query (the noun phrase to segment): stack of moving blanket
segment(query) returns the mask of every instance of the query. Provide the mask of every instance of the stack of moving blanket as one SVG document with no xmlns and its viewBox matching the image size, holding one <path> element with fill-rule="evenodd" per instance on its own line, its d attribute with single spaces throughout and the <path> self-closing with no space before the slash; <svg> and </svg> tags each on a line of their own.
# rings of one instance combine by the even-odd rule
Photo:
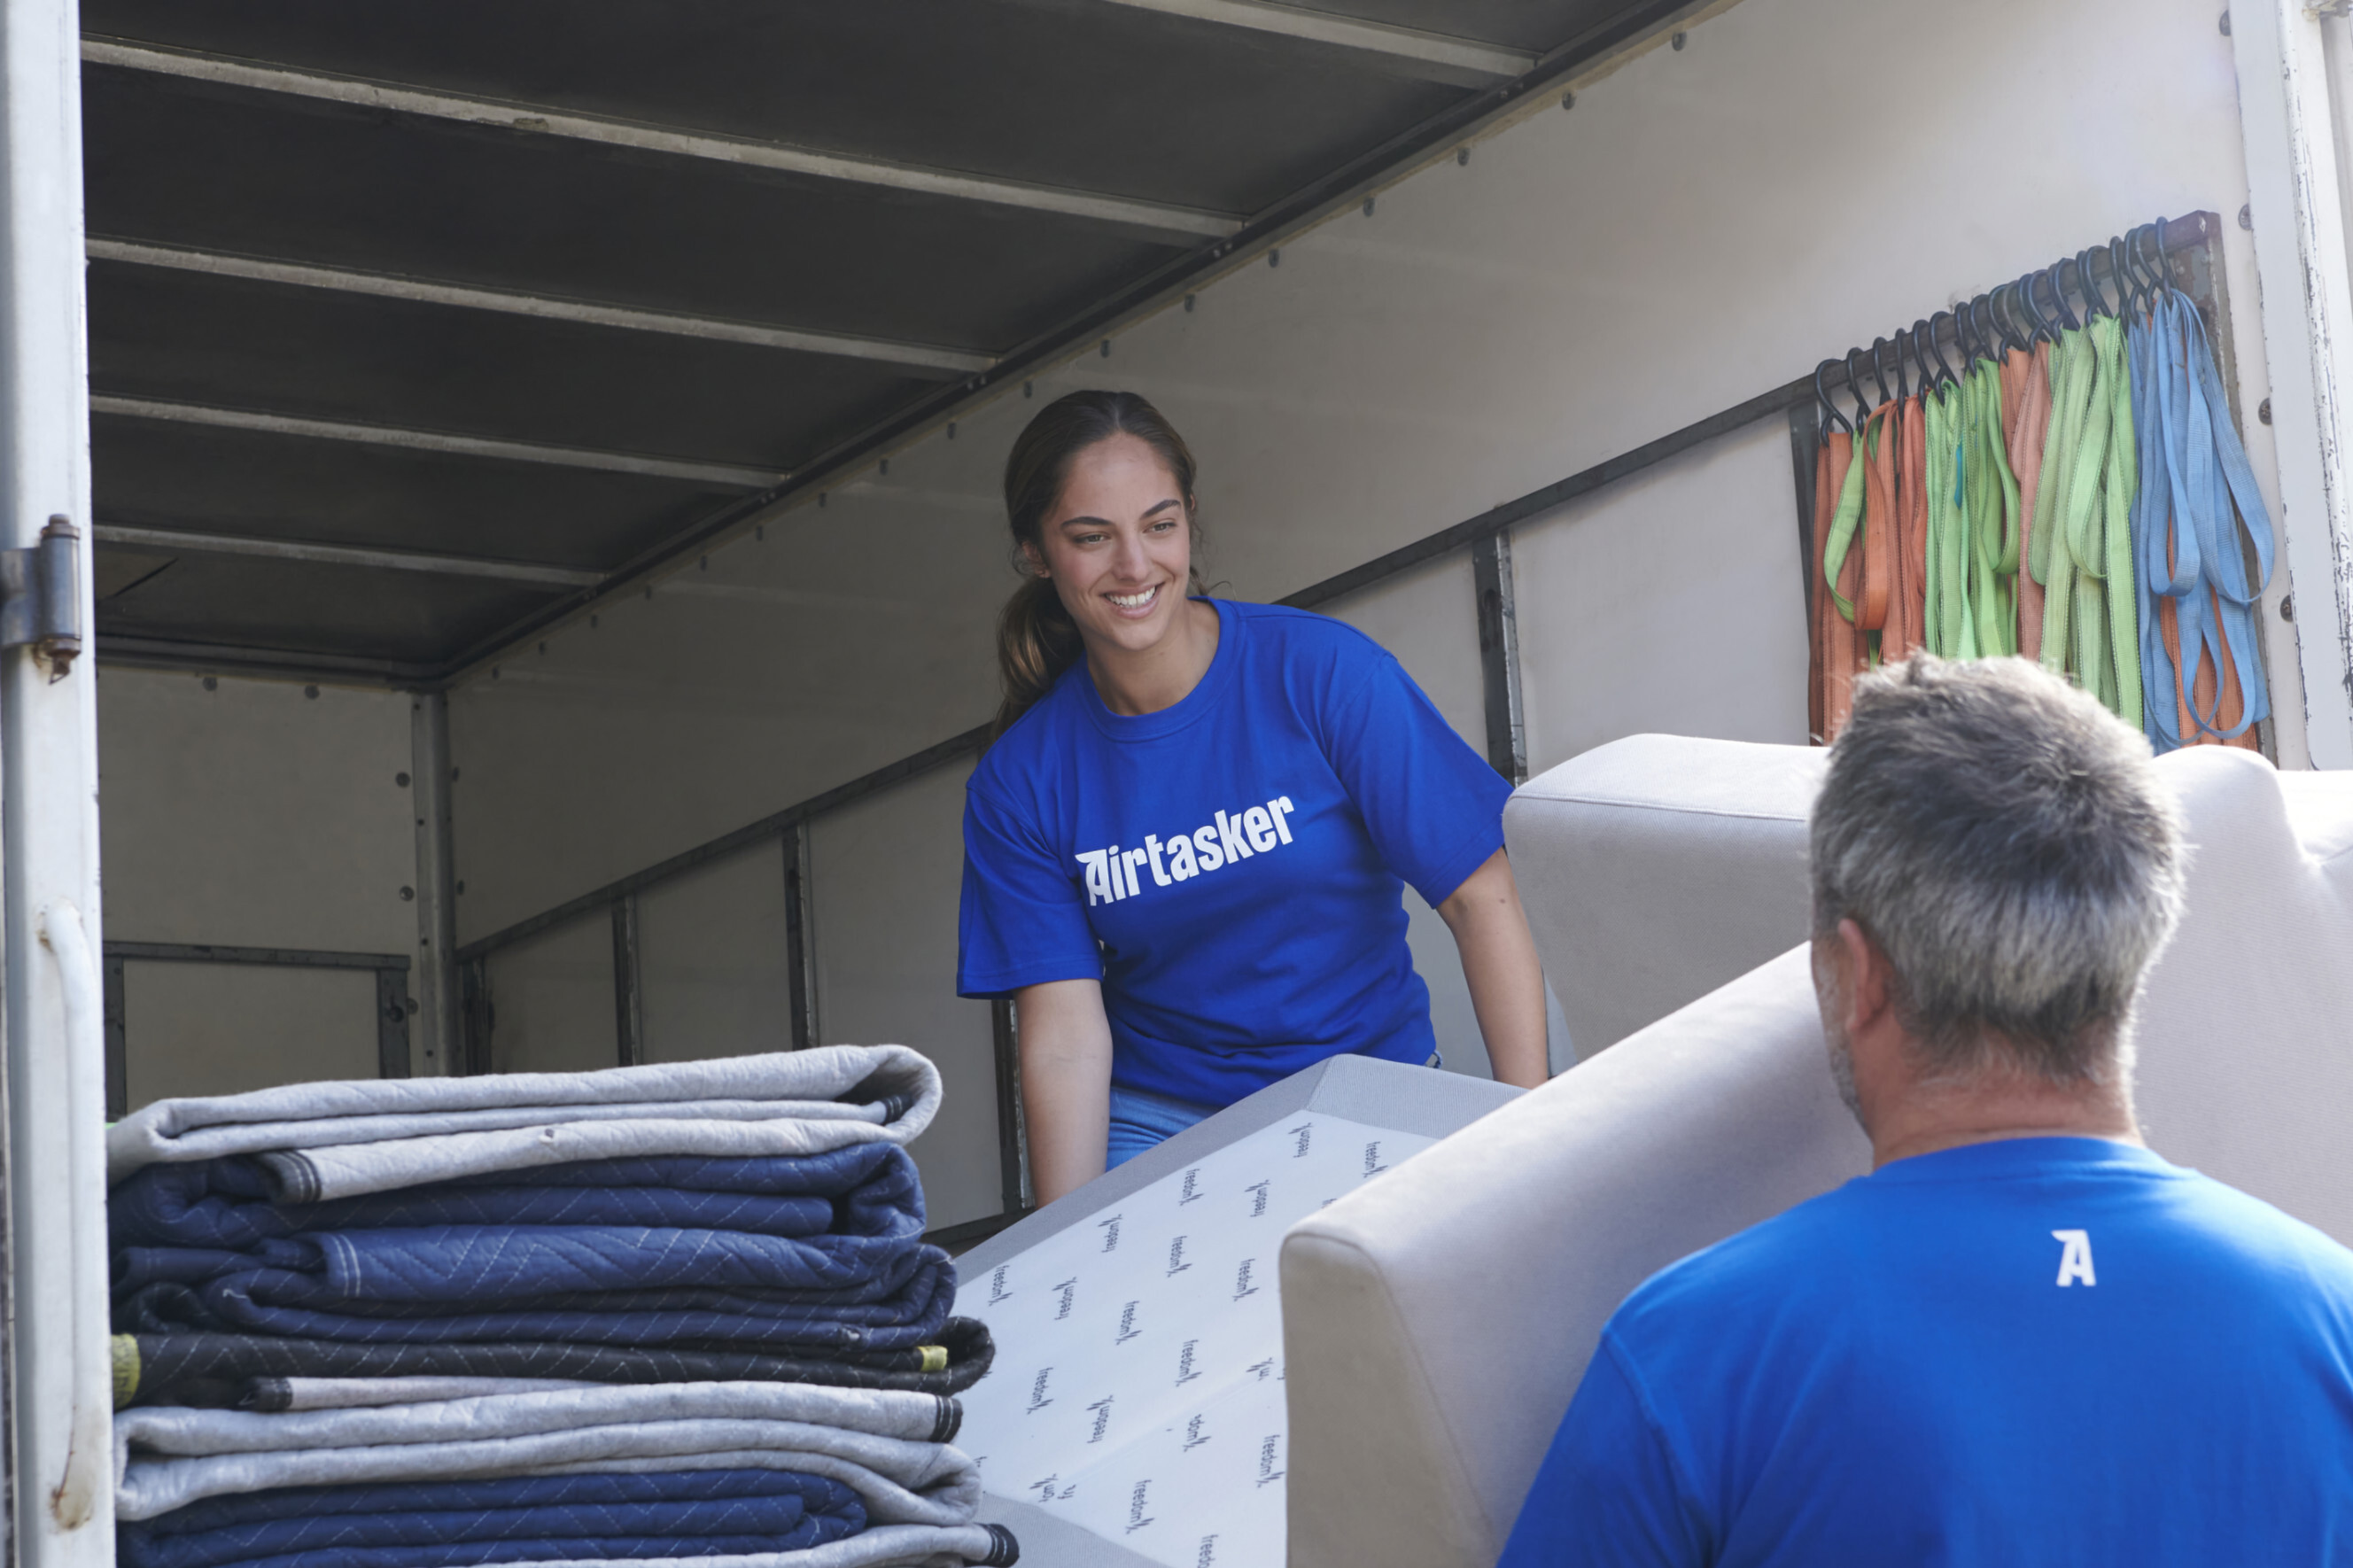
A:
<svg viewBox="0 0 2353 1568">
<path fill-rule="evenodd" d="M 975 1523 L 981 1482 L 954 1439 L 961 1392 L 987 1372 L 992 1351 L 982 1325 L 952 1316 L 954 1266 L 923 1240 L 923 1195 L 904 1144 L 929 1124 L 941 1097 L 936 1069 L 911 1049 L 884 1045 L 575 1074 L 313 1084 L 149 1106 L 110 1131 L 119 1559 L 128 1568 L 419 1568 L 694 1560 L 697 1568 L 844 1568 L 1013 1563 L 1018 1547 L 1002 1527 Z"/>
</svg>

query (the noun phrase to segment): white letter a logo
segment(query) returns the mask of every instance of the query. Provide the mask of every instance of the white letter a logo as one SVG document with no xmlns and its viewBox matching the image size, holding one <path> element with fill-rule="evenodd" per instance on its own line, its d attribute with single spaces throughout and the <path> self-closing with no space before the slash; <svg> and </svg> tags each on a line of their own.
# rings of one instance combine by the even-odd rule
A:
<svg viewBox="0 0 2353 1568">
<path fill-rule="evenodd" d="M 2088 1232 L 2082 1229 L 2061 1229 L 2050 1233 L 2064 1244 L 2056 1283 L 2064 1288 L 2079 1281 L 2089 1288 L 2096 1284 Z"/>
</svg>

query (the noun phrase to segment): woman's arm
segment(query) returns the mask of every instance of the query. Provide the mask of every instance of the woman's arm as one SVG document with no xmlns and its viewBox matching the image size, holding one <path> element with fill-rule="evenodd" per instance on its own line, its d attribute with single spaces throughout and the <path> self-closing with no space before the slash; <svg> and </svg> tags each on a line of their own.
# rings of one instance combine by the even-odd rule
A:
<svg viewBox="0 0 2353 1568">
<path fill-rule="evenodd" d="M 1454 936 L 1495 1079 L 1521 1088 L 1540 1087 L 1548 1076 L 1546 1013 L 1542 970 L 1504 850 L 1498 850 L 1437 908 Z"/>
<path fill-rule="evenodd" d="M 1040 1207 L 1105 1172 L 1113 1046 L 1099 980 L 1073 979 L 1030 985 L 1014 993 L 1031 1181 Z"/>
</svg>

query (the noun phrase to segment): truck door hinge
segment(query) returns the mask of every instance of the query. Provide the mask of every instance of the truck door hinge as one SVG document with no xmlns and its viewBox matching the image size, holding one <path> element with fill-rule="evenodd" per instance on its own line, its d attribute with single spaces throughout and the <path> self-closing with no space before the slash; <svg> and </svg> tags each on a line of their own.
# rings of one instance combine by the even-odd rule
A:
<svg viewBox="0 0 2353 1568">
<path fill-rule="evenodd" d="M 50 665 L 52 680 L 66 676 L 83 646 L 79 584 L 79 532 L 64 515 L 53 515 L 44 528 L 37 544 L 27 548 L 0 551 L 0 647 L 31 647 Z"/>
</svg>

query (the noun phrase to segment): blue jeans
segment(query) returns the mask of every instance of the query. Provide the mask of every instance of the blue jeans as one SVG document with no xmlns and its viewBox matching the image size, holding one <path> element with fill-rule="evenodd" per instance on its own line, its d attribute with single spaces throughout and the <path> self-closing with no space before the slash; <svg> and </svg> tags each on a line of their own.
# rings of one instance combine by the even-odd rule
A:
<svg viewBox="0 0 2353 1568">
<path fill-rule="evenodd" d="M 1106 1170 L 1113 1169 L 1226 1108 L 1114 1086 L 1110 1089 L 1110 1116 Z M 1442 1067 L 1441 1056 L 1434 1051 L 1425 1066 L 1434 1068 Z"/>
</svg>

